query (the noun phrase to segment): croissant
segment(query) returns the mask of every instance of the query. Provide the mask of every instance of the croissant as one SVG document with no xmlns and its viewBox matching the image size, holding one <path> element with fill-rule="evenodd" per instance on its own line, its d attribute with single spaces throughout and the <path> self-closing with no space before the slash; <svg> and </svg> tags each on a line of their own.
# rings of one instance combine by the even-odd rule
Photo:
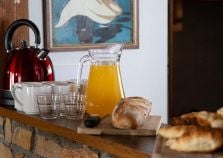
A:
<svg viewBox="0 0 223 158">
<path fill-rule="evenodd" d="M 173 126 L 161 128 L 159 131 L 159 134 L 164 137 L 167 138 L 165 145 L 167 145 L 170 149 L 178 151 L 191 152 L 211 152 L 223 146 L 223 134 L 221 129 L 216 128 L 204 127 L 192 125 L 186 126 L 188 125 L 183 125 L 181 126 Z"/>
<path fill-rule="evenodd" d="M 135 129 L 143 125 L 151 110 L 152 103 L 149 101 L 141 97 L 128 97 L 121 99 L 121 100 L 115 107 L 112 113 L 112 124 L 115 128 L 124 129 Z"/>
<path fill-rule="evenodd" d="M 220 110 L 218 110 L 217 113 L 205 111 L 195 112 L 193 112 L 181 115 L 180 117 L 175 117 L 170 120 L 170 124 L 173 125 L 196 125 L 204 127 L 220 128 L 223 129 L 223 118 Z"/>
<path fill-rule="evenodd" d="M 171 126 L 164 127 L 159 129 L 159 135 L 160 135 L 166 139 L 163 140 L 166 140 L 165 145 L 167 145 L 170 149 L 178 151 L 191 152 L 211 152 L 223 147 L 223 107 L 222 107 L 216 111 L 216 113 L 207 111 L 193 112 L 181 115 L 182 116 L 172 118 L 170 121 Z"/>
</svg>

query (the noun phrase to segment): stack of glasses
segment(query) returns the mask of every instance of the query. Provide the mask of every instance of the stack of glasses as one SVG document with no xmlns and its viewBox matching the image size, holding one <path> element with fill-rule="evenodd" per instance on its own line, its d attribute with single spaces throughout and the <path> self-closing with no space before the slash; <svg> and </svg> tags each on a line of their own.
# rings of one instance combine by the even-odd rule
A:
<svg viewBox="0 0 223 158">
<path fill-rule="evenodd" d="M 50 81 L 38 83 L 32 82 L 25 82 L 17 83 L 12 86 L 12 94 L 15 101 L 15 107 L 18 111 L 22 111 L 28 114 L 40 114 L 40 117 L 44 119 L 56 119 L 61 117 L 65 117 L 68 119 L 82 119 L 84 115 L 85 111 L 85 98 L 86 80 L 82 80 L 78 86 L 76 80 L 73 80 L 68 82 L 64 81 Z"/>
<path fill-rule="evenodd" d="M 52 93 L 50 94 L 41 94 L 37 95 L 37 103 L 38 105 L 41 118 L 46 119 L 55 119 L 61 117 L 65 117 L 68 119 L 82 119 L 84 115 L 85 111 L 85 98 L 86 80 L 82 80 L 82 81 L 78 87 L 75 80 L 74 81 L 66 82 L 45 82 L 42 84 L 48 84 L 52 86 Z"/>
</svg>

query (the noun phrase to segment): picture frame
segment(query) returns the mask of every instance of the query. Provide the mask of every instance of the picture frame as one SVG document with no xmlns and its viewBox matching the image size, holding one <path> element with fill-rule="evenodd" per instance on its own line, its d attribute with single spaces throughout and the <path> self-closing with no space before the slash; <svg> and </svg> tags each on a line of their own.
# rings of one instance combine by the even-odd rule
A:
<svg viewBox="0 0 223 158">
<path fill-rule="evenodd" d="M 138 7 L 138 0 L 62 0 L 44 0 L 43 3 L 44 46 L 51 51 L 70 51 L 85 50 L 99 48 L 103 48 L 108 45 L 114 43 L 122 43 L 124 49 L 135 49 L 139 48 Z"/>
</svg>

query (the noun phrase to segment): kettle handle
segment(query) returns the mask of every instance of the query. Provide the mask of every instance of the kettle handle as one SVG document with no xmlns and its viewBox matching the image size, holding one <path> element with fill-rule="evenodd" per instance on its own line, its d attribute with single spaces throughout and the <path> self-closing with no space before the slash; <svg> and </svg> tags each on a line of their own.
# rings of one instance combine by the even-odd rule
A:
<svg viewBox="0 0 223 158">
<path fill-rule="evenodd" d="M 25 25 L 31 28 L 33 31 L 35 35 L 35 39 L 36 47 L 40 44 L 41 40 L 40 39 L 40 34 L 39 30 L 35 24 L 31 21 L 27 19 L 21 19 L 17 20 L 10 25 L 6 31 L 5 36 L 5 41 L 4 39 L 5 45 L 5 47 L 7 51 L 12 49 L 12 37 L 16 29 L 21 26 Z"/>
</svg>

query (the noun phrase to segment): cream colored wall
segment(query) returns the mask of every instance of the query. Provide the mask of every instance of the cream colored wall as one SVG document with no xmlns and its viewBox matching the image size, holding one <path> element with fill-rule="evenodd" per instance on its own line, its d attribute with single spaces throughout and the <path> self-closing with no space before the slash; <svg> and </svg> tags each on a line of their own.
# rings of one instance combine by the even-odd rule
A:
<svg viewBox="0 0 223 158">
<path fill-rule="evenodd" d="M 167 0 L 139 0 L 139 19 L 140 49 L 124 50 L 123 55 L 121 61 L 121 65 L 122 77 L 126 96 L 141 96 L 151 100 L 153 104 L 152 114 L 161 115 L 165 123 L 167 119 L 167 5 Z M 55 53 L 51 52 L 50 56 L 53 62 L 56 76 L 56 80 L 67 80 L 75 77 L 77 66 L 78 61 L 81 56 L 87 52 L 57 52 Z M 43 29 L 42 24 L 42 1 L 33 0 L 29 0 L 29 9 L 30 19 L 34 21 L 38 26 L 42 34 Z M 31 39 L 33 39 L 33 35 L 31 32 Z"/>
</svg>

